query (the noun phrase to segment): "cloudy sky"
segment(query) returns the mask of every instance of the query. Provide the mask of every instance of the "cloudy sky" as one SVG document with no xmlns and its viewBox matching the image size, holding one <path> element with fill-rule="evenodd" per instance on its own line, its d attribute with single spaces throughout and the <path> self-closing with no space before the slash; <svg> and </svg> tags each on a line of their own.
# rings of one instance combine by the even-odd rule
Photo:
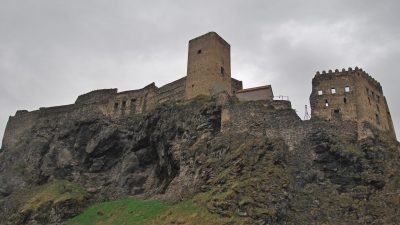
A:
<svg viewBox="0 0 400 225">
<path fill-rule="evenodd" d="M 117 88 L 121 91 L 139 89 L 152 82 L 160 86 L 185 76 L 186 72 L 188 40 L 214 30 L 231 45 L 232 76 L 243 81 L 245 88 L 271 84 L 275 95 L 289 96 L 300 117 L 304 118 L 304 105 L 309 105 L 309 95 L 311 91 L 311 81 L 317 71 L 338 69 L 359 66 L 381 83 L 391 111 L 397 132 L 400 132 L 400 107 L 397 103 L 400 83 L 400 24 L 400 1 L 345 0 L 261 1 L 230 0 L 198 1 L 181 0 L 161 1 L 133 1 L 71 0 L 67 1 L 41 0 L 30 1 L 20 0 L 0 0 L 0 141 L 9 116 L 19 109 L 34 110 L 40 108 L 74 103 L 78 95 L 97 89 Z"/>
</svg>

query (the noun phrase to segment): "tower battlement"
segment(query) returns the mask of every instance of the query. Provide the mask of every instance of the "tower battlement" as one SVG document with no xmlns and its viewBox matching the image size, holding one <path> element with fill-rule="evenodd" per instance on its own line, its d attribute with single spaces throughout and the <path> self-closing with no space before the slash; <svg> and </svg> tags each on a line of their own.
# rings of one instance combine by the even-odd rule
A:
<svg viewBox="0 0 400 225">
<path fill-rule="evenodd" d="M 327 73 L 324 69 L 322 72 L 317 71 L 315 75 L 314 79 L 318 76 L 360 76 L 366 79 L 370 84 L 372 86 L 377 90 L 378 90 L 381 92 L 382 92 L 382 88 L 381 84 L 377 81 L 371 76 L 361 68 L 355 67 L 353 70 L 352 67 L 349 67 L 348 70 L 347 70 L 343 68 L 340 72 L 339 69 L 335 69 L 335 71 L 330 70 L 329 69 Z"/>
</svg>

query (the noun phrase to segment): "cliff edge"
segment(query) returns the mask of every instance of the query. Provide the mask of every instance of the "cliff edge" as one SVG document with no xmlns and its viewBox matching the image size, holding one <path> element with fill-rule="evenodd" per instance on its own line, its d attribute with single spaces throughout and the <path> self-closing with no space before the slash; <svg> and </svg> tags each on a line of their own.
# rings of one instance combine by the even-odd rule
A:
<svg viewBox="0 0 400 225">
<path fill-rule="evenodd" d="M 69 113 L 58 112 L 50 115 L 32 114 L 31 122 L 16 126 L 4 137 L 8 138 L 0 154 L 0 208 L 4 209 L 0 217 L 0 223 L 21 224 L 59 224 L 84 211 L 88 205 L 130 197 L 166 202 L 172 204 L 201 195 L 196 204 L 204 208 L 210 213 L 229 218 L 245 218 L 247 223 L 273 224 L 360 223 L 390 224 L 400 220 L 400 145 L 390 134 L 371 128 L 372 137 L 358 139 L 356 122 L 336 120 L 328 121 L 316 118 L 308 121 L 302 121 L 291 107 L 289 101 L 262 101 L 240 102 L 223 91 L 211 97 L 201 95 L 183 102 L 165 102 L 141 115 L 132 115 L 117 119 L 105 116 L 94 109 L 85 108 Z M 54 190 L 63 197 L 56 196 L 45 202 L 33 194 L 42 191 Z"/>
</svg>

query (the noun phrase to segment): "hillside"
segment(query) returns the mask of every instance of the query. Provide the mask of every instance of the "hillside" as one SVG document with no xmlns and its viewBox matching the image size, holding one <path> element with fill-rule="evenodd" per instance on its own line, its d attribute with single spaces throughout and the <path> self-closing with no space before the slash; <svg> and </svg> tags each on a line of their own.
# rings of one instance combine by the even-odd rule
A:
<svg viewBox="0 0 400 225">
<path fill-rule="evenodd" d="M 111 119 L 98 114 L 82 113 L 61 123 L 51 120 L 38 124 L 14 139 L 18 139 L 17 144 L 3 147 L 0 154 L 0 208 L 4 209 L 0 217 L 0 224 L 55 224 L 62 223 L 85 211 L 87 211 L 67 223 L 73 224 L 96 222 L 105 224 L 131 222 L 135 224 L 202 224 L 206 221 L 218 224 L 321 224 L 356 223 L 393 224 L 400 220 L 400 144 L 388 134 L 370 129 L 374 137 L 358 140 L 355 125 L 349 122 L 317 120 L 301 121 L 293 110 L 283 106 L 285 102 L 271 104 L 267 101 L 239 102 L 225 93 L 220 93 L 212 97 L 200 96 L 184 102 L 164 103 L 145 114 L 125 117 L 121 119 Z"/>
</svg>

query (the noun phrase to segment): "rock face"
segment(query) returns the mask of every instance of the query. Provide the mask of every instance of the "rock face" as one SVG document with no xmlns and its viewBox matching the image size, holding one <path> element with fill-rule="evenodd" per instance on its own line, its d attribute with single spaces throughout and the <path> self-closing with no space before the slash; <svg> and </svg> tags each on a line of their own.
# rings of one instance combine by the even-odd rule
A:
<svg viewBox="0 0 400 225">
<path fill-rule="evenodd" d="M 250 218 L 261 223 L 279 223 L 304 221 L 305 224 L 320 222 L 338 223 L 342 221 L 350 223 L 389 223 L 399 220 L 400 200 L 400 155 L 398 142 L 383 134 L 375 133 L 375 139 L 357 140 L 357 134 L 351 135 L 353 125 L 339 122 L 311 121 L 301 121 L 292 109 L 275 107 L 267 102 L 238 103 L 224 92 L 212 97 L 201 96 L 186 102 L 165 103 L 144 115 L 115 120 L 100 116 L 76 117 L 61 122 L 51 121 L 35 126 L 23 135 L 15 145 L 3 147 L 0 157 L 0 206 L 8 209 L 0 217 L 0 224 L 8 221 L 20 210 L 12 198 L 18 191 L 31 188 L 58 180 L 65 180 L 76 184 L 90 193 L 92 202 L 101 202 L 132 196 L 141 199 L 151 199 L 174 203 L 190 198 L 204 191 L 210 195 L 206 205 L 210 212 L 228 216 L 236 214 Z M 54 208 L 49 207 L 49 212 L 54 218 Z M 346 135 L 340 133 L 342 125 Z M 69 218 L 63 217 L 59 222 Z"/>
</svg>

